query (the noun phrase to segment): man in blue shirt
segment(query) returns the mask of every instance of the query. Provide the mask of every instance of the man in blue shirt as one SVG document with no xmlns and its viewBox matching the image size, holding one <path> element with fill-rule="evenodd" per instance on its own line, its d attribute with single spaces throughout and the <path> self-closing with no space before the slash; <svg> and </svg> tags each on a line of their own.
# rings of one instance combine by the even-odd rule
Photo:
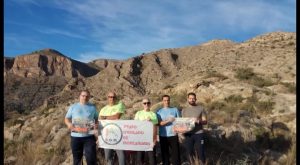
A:
<svg viewBox="0 0 300 165">
<path fill-rule="evenodd" d="M 159 138 L 161 150 L 162 158 L 163 165 L 170 165 L 170 160 L 169 162 L 170 155 L 171 153 L 171 161 L 172 165 L 180 165 L 180 164 L 179 143 L 177 134 L 173 131 L 173 121 L 174 121 L 176 117 L 180 117 L 178 109 L 175 107 L 170 107 L 170 96 L 168 95 L 163 95 L 162 98 L 163 108 L 160 109 L 156 112 L 157 114 L 159 126 Z M 171 148 L 170 153 L 169 155 L 169 147 Z"/>
<path fill-rule="evenodd" d="M 73 157 L 73 165 L 80 165 L 82 162 L 83 151 L 84 151 L 86 160 L 88 165 L 96 165 L 97 160 L 96 155 L 96 132 L 98 128 L 98 113 L 96 109 L 95 105 L 88 102 L 89 100 L 90 94 L 88 90 L 82 90 L 80 94 L 79 103 L 76 103 L 70 106 L 64 120 L 66 125 L 71 132 L 71 146 Z"/>
</svg>

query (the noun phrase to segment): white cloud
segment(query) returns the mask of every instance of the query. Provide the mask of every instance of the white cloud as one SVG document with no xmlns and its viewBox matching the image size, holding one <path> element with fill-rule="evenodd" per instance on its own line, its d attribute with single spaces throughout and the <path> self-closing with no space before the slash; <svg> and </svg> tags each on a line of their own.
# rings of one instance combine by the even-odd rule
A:
<svg viewBox="0 0 300 165">
<path fill-rule="evenodd" d="M 204 42 L 214 37 L 235 36 L 248 36 L 244 34 L 256 34 L 281 30 L 291 31 L 295 30 L 295 0 L 290 0 L 286 3 L 281 1 L 253 0 L 248 0 L 240 1 L 236 0 L 226 1 L 222 0 L 208 1 L 191 0 L 187 1 L 156 0 L 150 1 L 130 0 L 126 1 L 120 0 L 101 1 L 97 0 L 87 0 L 82 3 L 72 0 L 54 0 L 52 1 L 43 1 L 39 5 L 46 5 L 50 8 L 55 8 L 63 11 L 67 13 L 60 18 L 70 27 L 62 29 L 48 27 L 39 32 L 50 34 L 58 34 L 74 38 L 84 39 L 96 43 L 100 47 L 91 49 L 103 57 L 111 58 L 110 57 L 130 56 L 163 48 L 171 48 L 183 46 L 187 46 L 188 44 Z M 35 3 L 41 1 L 27 0 L 22 2 Z"/>
</svg>

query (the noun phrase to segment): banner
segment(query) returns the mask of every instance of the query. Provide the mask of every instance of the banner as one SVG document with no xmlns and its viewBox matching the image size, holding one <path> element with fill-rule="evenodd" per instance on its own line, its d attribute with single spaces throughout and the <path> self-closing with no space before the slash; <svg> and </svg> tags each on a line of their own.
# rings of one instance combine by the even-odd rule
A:
<svg viewBox="0 0 300 165">
<path fill-rule="evenodd" d="M 99 120 L 99 134 L 98 139 L 99 143 L 99 148 L 103 148 L 123 150 L 142 151 L 152 151 L 153 147 L 153 126 L 152 122 L 148 121 L 130 120 Z"/>
</svg>

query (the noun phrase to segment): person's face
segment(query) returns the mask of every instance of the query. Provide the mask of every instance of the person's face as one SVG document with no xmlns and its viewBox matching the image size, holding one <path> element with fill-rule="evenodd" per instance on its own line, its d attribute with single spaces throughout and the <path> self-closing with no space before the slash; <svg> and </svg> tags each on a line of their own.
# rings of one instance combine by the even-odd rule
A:
<svg viewBox="0 0 300 165">
<path fill-rule="evenodd" d="M 151 103 L 149 99 L 143 99 L 142 104 L 143 104 L 144 110 L 149 110 L 151 105 Z"/>
<path fill-rule="evenodd" d="M 193 106 L 196 105 L 196 100 L 197 100 L 195 96 L 193 95 L 189 95 L 187 101 L 188 99 L 188 103 Z"/>
<path fill-rule="evenodd" d="M 170 98 L 168 97 L 163 97 L 162 103 L 163 101 L 163 107 L 169 107 L 170 105 Z"/>
<path fill-rule="evenodd" d="M 80 103 L 83 103 L 84 104 L 88 102 L 89 100 L 90 95 L 89 94 L 88 92 L 83 91 L 82 93 L 81 91 L 80 98 Z"/>
<path fill-rule="evenodd" d="M 107 96 L 109 104 L 112 105 L 116 102 L 116 97 L 115 93 L 110 92 L 110 94 L 109 92 Z"/>
</svg>

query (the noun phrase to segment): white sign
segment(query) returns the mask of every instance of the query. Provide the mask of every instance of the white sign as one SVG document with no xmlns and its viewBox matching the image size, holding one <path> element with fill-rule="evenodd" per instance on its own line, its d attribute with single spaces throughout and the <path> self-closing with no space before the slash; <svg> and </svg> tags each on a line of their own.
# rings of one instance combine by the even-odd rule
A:
<svg viewBox="0 0 300 165">
<path fill-rule="evenodd" d="M 153 151 L 153 126 L 152 122 L 148 121 L 130 120 L 99 120 L 99 137 L 98 135 L 99 147 L 101 148 L 116 149 L 121 150 L 144 151 Z"/>
</svg>

